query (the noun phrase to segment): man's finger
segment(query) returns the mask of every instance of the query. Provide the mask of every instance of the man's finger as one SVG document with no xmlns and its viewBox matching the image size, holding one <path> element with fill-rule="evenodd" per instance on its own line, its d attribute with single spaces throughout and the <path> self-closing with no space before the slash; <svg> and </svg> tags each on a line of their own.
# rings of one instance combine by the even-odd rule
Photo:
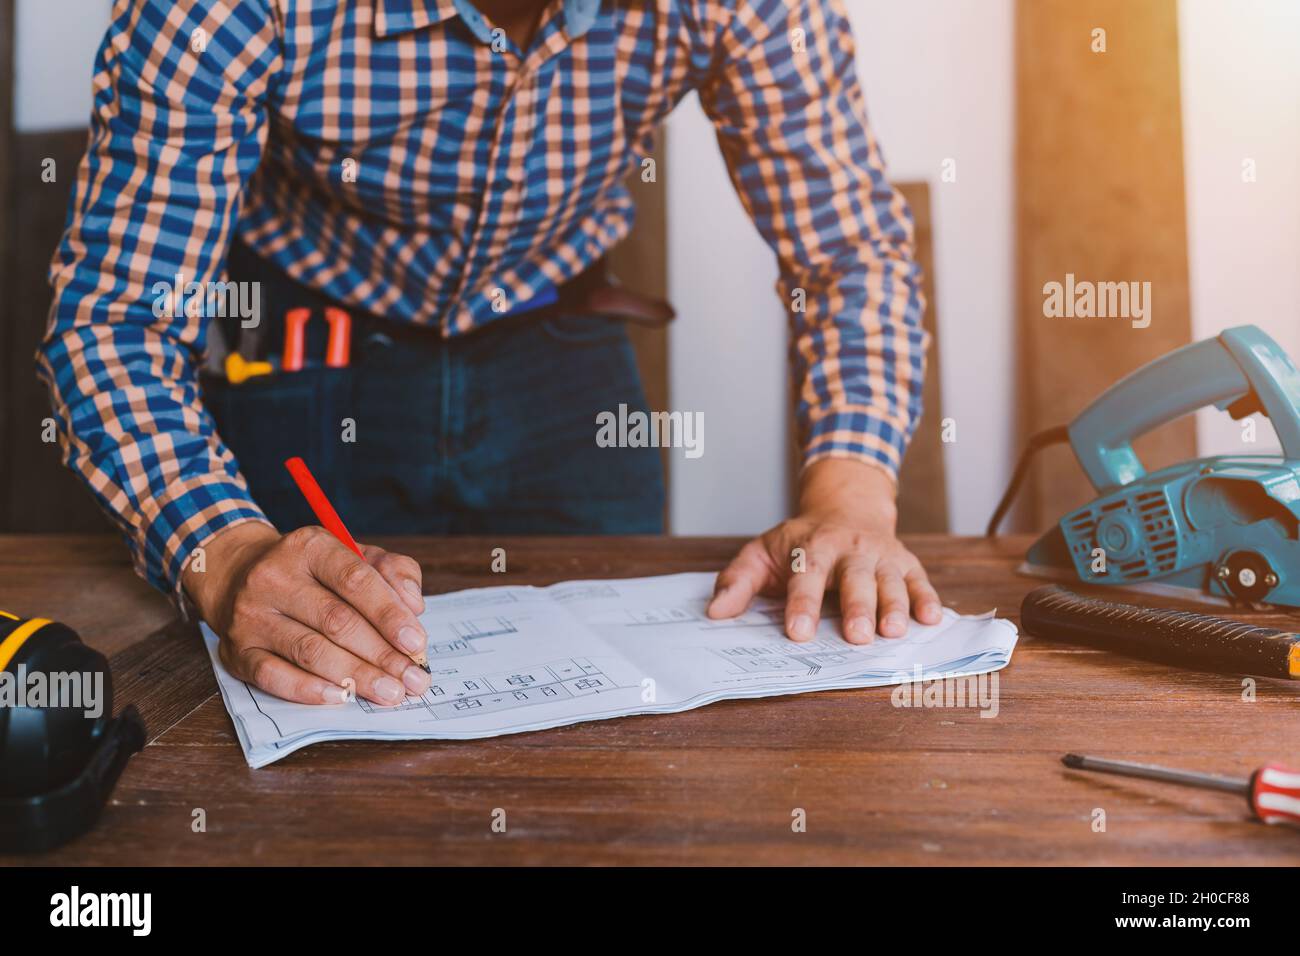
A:
<svg viewBox="0 0 1300 956">
<path fill-rule="evenodd" d="M 832 563 L 824 558 L 819 559 L 809 548 L 806 569 L 800 572 L 791 572 L 786 587 L 785 629 L 788 637 L 799 642 L 811 640 L 815 634 L 818 624 L 828 576 Z"/>
<path fill-rule="evenodd" d="M 839 586 L 843 636 L 849 643 L 866 644 L 874 641 L 877 592 L 875 566 L 873 562 L 859 558 L 853 561 L 844 563 L 839 572 Z"/>
<path fill-rule="evenodd" d="M 913 614 L 920 623 L 931 625 L 940 623 L 943 617 L 941 600 L 930 583 L 923 569 L 918 565 L 906 575 L 906 584 L 910 595 Z"/>
<path fill-rule="evenodd" d="M 397 649 L 382 637 L 361 614 L 335 594 L 313 581 L 307 586 L 289 589 L 280 599 L 278 609 L 286 616 L 319 633 L 357 657 L 380 668 L 400 681 L 408 693 L 418 696 L 428 690 L 432 679 L 426 671 L 412 663 L 410 656 Z"/>
<path fill-rule="evenodd" d="M 879 633 L 884 638 L 899 638 L 905 635 L 907 628 L 909 604 L 908 591 L 901 574 L 895 565 L 881 563 L 876 572 L 878 597 Z"/>
<path fill-rule="evenodd" d="M 425 650 L 428 636 L 413 613 L 376 569 L 331 537 L 317 537 L 307 553 L 310 569 L 317 580 L 362 614 L 369 623 L 383 638 L 408 655 L 418 654 Z"/>
<path fill-rule="evenodd" d="M 341 687 L 353 687 L 356 693 L 380 705 L 391 706 L 401 703 L 406 693 L 402 683 L 382 670 L 362 660 L 317 632 L 287 617 L 280 617 L 279 622 L 270 626 L 263 638 L 269 649 L 304 670 Z"/>
<path fill-rule="evenodd" d="M 717 577 L 713 596 L 707 608 L 707 615 L 711 618 L 732 618 L 742 613 L 759 591 L 772 584 L 771 563 L 760 539 L 753 539 L 746 544 L 732 561 Z"/>
<path fill-rule="evenodd" d="M 408 608 L 417 616 L 424 612 L 425 606 L 422 589 L 422 571 L 418 562 L 408 556 L 391 552 L 373 545 L 363 545 L 362 550 L 367 560 L 400 596 Z"/>
<path fill-rule="evenodd" d="M 234 651 L 228 641 L 223 641 L 219 648 L 220 656 L 225 667 L 232 675 L 257 687 L 264 692 L 289 701 L 308 704 L 337 704 L 347 702 L 348 688 L 335 685 L 303 670 L 262 648 L 253 647 L 240 652 Z"/>
</svg>

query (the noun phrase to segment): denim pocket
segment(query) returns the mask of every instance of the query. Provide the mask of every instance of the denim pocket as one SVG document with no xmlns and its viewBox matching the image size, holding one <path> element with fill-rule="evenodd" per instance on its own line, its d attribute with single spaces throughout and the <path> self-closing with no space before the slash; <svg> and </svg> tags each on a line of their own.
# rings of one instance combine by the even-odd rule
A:
<svg viewBox="0 0 1300 956">
<path fill-rule="evenodd" d="M 255 377 L 238 386 L 216 377 L 204 377 L 203 386 L 204 403 L 215 419 L 220 438 L 235 455 L 253 498 L 282 532 L 317 522 L 282 463 L 289 457 L 302 456 L 339 512 L 347 514 L 353 446 L 348 430 L 354 380 L 352 368 L 309 368 L 296 372 Z"/>
<path fill-rule="evenodd" d="M 553 340 L 564 343 L 583 345 L 604 343 L 616 340 L 626 335 L 624 320 L 596 314 L 580 314 L 566 313 L 542 320 L 540 326 L 544 333 Z"/>
</svg>

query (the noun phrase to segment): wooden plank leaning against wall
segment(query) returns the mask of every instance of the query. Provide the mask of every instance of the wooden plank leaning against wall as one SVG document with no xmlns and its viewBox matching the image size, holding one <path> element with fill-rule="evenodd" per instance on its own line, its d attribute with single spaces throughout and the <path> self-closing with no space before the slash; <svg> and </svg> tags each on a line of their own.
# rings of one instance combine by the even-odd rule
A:
<svg viewBox="0 0 1300 956">
<path fill-rule="evenodd" d="M 629 176 L 627 184 L 636 204 L 636 221 L 630 234 L 609 256 L 610 270 L 620 283 L 640 294 L 663 300 L 667 300 L 667 211 L 664 158 L 667 154 L 664 131 L 660 130 L 656 137 L 651 156 L 655 161 L 653 179 L 643 176 L 640 163 Z M 668 329 L 629 325 L 628 330 L 637 355 L 638 366 L 649 411 L 671 411 L 668 389 Z M 669 448 L 662 448 L 661 455 L 666 490 L 670 493 Z M 664 525 L 668 527 L 669 506 L 667 496 L 665 502 Z"/>
<path fill-rule="evenodd" d="M 0 303 L 11 303 L 11 274 L 12 172 L 13 37 L 14 19 L 13 0 L 0 0 Z M 5 519 L 12 472 L 14 465 L 9 443 L 10 429 L 9 410 L 11 406 L 8 368 L 4 358 L 10 351 L 9 330 L 14 320 L 10 315 L 7 322 L 0 318 L 0 531 L 7 530 Z"/>
<path fill-rule="evenodd" d="M 1133 369 L 1190 341 L 1190 326 L 1176 0 L 1018 0 L 1016 23 L 1017 169 L 1020 369 L 1018 447 L 1034 432 L 1069 421 L 1092 399 Z M 1060 448 L 1043 452 L 1022 498 L 1022 515 L 1034 531 L 1045 528 L 1095 495 L 1069 451 Z M 1068 274 L 1080 282 L 1150 282 L 1145 318 L 1074 318 L 1045 316 L 1045 283 L 1066 283 Z M 1187 418 L 1157 430 L 1136 445 L 1149 470 L 1195 455 L 1194 423 Z"/>
</svg>

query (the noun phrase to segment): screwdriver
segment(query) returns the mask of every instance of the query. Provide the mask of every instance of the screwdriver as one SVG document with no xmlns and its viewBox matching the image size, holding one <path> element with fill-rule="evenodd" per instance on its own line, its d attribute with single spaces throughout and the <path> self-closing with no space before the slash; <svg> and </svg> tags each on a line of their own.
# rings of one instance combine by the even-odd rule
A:
<svg viewBox="0 0 1300 956">
<path fill-rule="evenodd" d="M 1125 761 L 1110 760 L 1070 753 L 1062 757 L 1062 762 L 1071 769 L 1091 770 L 1240 794 L 1245 797 L 1254 815 L 1267 824 L 1283 823 L 1300 826 L 1300 772 L 1275 763 L 1258 768 L 1249 778 L 1235 778 Z"/>
</svg>

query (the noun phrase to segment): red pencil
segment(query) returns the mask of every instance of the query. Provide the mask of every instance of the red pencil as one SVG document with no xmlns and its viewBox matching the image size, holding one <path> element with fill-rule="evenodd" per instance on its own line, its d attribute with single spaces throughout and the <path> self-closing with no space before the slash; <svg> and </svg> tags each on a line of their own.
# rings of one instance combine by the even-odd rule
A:
<svg viewBox="0 0 1300 956">
<path fill-rule="evenodd" d="M 364 560 L 364 555 L 301 457 L 290 457 L 284 464 L 322 526 Z"/>
<path fill-rule="evenodd" d="M 359 547 L 303 460 L 296 456 L 285 460 L 284 464 L 322 526 L 365 561 L 365 556 Z M 411 656 L 414 663 L 428 671 L 427 654 L 422 651 Z"/>
</svg>

